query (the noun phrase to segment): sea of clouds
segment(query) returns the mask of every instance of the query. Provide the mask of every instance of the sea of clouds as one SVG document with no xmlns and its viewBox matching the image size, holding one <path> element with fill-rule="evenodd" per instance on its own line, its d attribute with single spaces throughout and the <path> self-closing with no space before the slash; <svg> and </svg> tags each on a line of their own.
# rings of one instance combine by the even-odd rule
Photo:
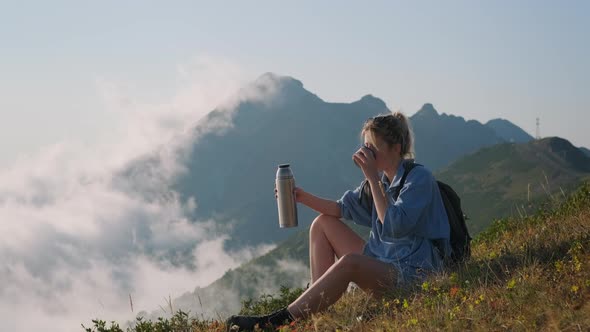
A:
<svg viewBox="0 0 590 332">
<path fill-rule="evenodd" d="M 191 220 L 185 216 L 198 207 L 198 196 L 183 204 L 168 186 L 176 176 L 187 170 L 182 166 L 187 149 L 205 133 L 231 126 L 231 111 L 241 99 L 266 99 L 273 93 L 272 82 L 265 89 L 242 89 L 247 76 L 240 66 L 224 59 L 202 56 L 176 68 L 179 89 L 166 100 L 157 103 L 141 101 L 125 83 L 102 78 L 96 78 L 96 90 L 102 97 L 106 111 L 116 115 L 111 127 L 93 144 L 83 144 L 77 141 L 51 142 L 36 154 L 21 157 L 0 171 L 0 319 L 4 331 L 82 331 L 81 323 L 89 327 L 93 317 L 122 322 L 133 319 L 141 310 L 150 311 L 185 292 L 207 285 L 221 276 L 225 271 L 273 248 L 267 245 L 228 252 L 223 247 L 226 236 L 212 237 L 216 229 L 215 220 Z M 128 167 L 146 156 L 152 160 L 149 172 L 129 180 L 124 175 Z M 220 105 L 228 114 L 224 121 L 208 124 L 201 121 L 204 115 Z M 194 130 L 197 123 L 201 130 Z"/>
</svg>

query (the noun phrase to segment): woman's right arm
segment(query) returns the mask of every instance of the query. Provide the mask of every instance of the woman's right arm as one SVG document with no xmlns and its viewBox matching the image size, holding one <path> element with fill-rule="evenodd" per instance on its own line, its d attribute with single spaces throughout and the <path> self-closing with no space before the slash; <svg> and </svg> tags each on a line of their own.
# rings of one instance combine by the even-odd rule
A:
<svg viewBox="0 0 590 332">
<path fill-rule="evenodd" d="M 341 218 L 341 209 L 340 205 L 336 202 L 328 199 L 324 199 L 307 192 L 300 188 L 295 188 L 296 201 L 301 203 L 316 211 L 326 215 L 335 216 L 333 217 Z"/>
</svg>

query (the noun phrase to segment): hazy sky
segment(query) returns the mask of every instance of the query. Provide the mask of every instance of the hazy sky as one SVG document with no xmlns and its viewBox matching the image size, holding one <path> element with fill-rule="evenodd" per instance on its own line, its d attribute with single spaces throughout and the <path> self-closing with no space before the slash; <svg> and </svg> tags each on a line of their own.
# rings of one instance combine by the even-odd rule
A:
<svg viewBox="0 0 590 332">
<path fill-rule="evenodd" d="M 99 132 L 108 126 L 112 115 L 101 98 L 100 82 L 116 82 L 146 101 L 167 98 L 178 85 L 178 67 L 201 55 L 222 58 L 239 66 L 248 81 L 268 71 L 299 78 L 308 89 L 328 101 L 351 102 L 370 92 L 385 100 L 390 108 L 403 110 L 411 116 L 424 102 L 432 102 L 439 111 L 482 121 L 497 117 L 507 118 L 534 135 L 536 116 L 540 117 L 542 136 L 563 136 L 578 145 L 590 146 L 590 134 L 585 129 L 590 121 L 587 96 L 590 84 L 590 1 L 459 1 L 407 2 L 379 1 L 350 3 L 342 1 L 283 2 L 279 1 L 236 2 L 214 1 L 56 1 L 1 1 L 0 13 L 0 165 L 5 165 L 20 154 L 33 152 L 46 143 L 63 140 L 93 141 Z"/>
</svg>

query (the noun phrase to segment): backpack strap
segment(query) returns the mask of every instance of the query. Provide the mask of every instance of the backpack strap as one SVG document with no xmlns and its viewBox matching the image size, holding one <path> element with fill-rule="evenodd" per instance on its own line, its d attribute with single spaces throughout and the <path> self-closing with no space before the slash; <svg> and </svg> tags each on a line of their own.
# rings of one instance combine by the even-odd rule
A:
<svg viewBox="0 0 590 332">
<path fill-rule="evenodd" d="M 365 208 L 369 213 L 370 215 L 373 205 L 373 200 L 370 186 L 369 182 L 365 179 L 361 184 L 361 189 L 359 193 L 359 204 Z"/>
<path fill-rule="evenodd" d="M 407 177 L 411 170 L 412 170 L 417 166 L 423 166 L 420 164 L 416 163 L 412 160 L 413 161 L 408 161 L 404 166 L 404 172 L 400 181 L 400 183 L 396 188 L 393 195 L 394 199 L 397 200 L 402 189 L 406 181 Z"/>
</svg>

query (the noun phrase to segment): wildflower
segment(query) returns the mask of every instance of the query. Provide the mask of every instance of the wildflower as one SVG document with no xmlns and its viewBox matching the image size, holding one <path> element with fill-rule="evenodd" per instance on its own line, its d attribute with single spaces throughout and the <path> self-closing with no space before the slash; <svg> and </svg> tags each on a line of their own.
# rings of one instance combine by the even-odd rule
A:
<svg viewBox="0 0 590 332">
<path fill-rule="evenodd" d="M 453 320 L 455 318 L 456 314 L 453 312 L 451 311 L 447 314 L 449 314 L 449 320 Z"/>
<path fill-rule="evenodd" d="M 557 271 L 557 272 L 561 272 L 563 268 L 563 262 L 559 260 L 554 263 L 556 264 L 554 264 Z"/>
<path fill-rule="evenodd" d="M 580 272 L 581 270 L 581 263 L 577 256 L 574 256 L 573 259 L 573 261 L 575 269 L 576 272 Z"/>
<path fill-rule="evenodd" d="M 452 297 L 456 296 L 457 292 L 458 294 L 459 288 L 460 287 L 454 286 L 452 288 L 451 286 L 450 292 L 450 296 Z"/>
<path fill-rule="evenodd" d="M 424 281 L 426 282 L 423 282 L 421 286 L 423 291 L 427 291 L 429 290 L 429 286 L 430 286 L 428 282 Z"/>
<path fill-rule="evenodd" d="M 516 280 L 514 278 L 510 280 L 507 285 L 507 289 L 512 289 L 514 288 L 516 284 Z"/>
<path fill-rule="evenodd" d="M 577 294 L 577 293 L 579 289 L 580 288 L 576 285 L 573 285 L 570 290 L 572 291 L 570 292 Z"/>
<path fill-rule="evenodd" d="M 403 303 L 403 308 L 405 309 L 409 308 L 409 304 L 406 298 L 405 300 L 404 298 Z"/>
</svg>

